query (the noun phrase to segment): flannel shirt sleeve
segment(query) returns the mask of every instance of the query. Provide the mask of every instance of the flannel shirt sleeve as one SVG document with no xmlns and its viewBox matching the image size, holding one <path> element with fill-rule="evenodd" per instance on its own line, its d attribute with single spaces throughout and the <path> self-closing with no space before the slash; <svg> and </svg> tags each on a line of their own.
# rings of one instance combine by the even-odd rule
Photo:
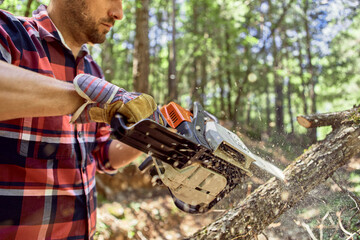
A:
<svg viewBox="0 0 360 240">
<path fill-rule="evenodd" d="M 99 123 L 97 127 L 96 138 L 96 147 L 93 151 L 92 154 L 94 157 L 96 161 L 97 165 L 97 171 L 103 173 L 112 174 L 110 175 L 115 174 L 117 173 L 117 169 L 112 168 L 109 161 L 109 148 L 112 141 L 110 137 L 110 126 L 107 124 L 103 123 Z"/>
<path fill-rule="evenodd" d="M 22 49 L 26 49 L 24 37 L 28 37 L 27 33 L 22 24 L 22 23 L 11 14 L 3 10 L 0 10 L 0 60 L 4 61 L 10 64 L 18 65 L 20 64 L 21 52 Z"/>
</svg>

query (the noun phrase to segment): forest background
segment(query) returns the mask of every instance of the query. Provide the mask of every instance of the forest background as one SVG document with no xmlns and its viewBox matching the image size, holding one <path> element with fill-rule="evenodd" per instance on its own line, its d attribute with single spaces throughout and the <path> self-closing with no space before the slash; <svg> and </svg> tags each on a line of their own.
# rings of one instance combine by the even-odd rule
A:
<svg viewBox="0 0 360 240">
<path fill-rule="evenodd" d="M 188 109 L 194 101 L 200 102 L 206 110 L 214 114 L 229 128 L 243 134 L 253 141 L 264 141 L 268 148 L 280 147 L 287 159 L 292 160 L 311 144 L 322 139 L 331 131 L 331 127 L 308 130 L 296 124 L 296 116 L 324 112 L 331 112 L 349 109 L 360 102 L 360 67 L 360 27 L 359 0 L 288 0 L 282 1 L 254 0 L 128 0 L 123 2 L 124 19 L 117 22 L 108 35 L 105 44 L 90 46 L 90 52 L 103 70 L 106 79 L 130 91 L 149 92 L 160 105 L 173 100 Z M 47 4 L 49 0 L 2 0 L 0 8 L 20 16 L 29 16 L 41 4 Z M 359 169 L 348 174 L 345 180 L 360 179 Z M 360 187 L 354 187 L 351 192 L 360 195 Z"/>
</svg>

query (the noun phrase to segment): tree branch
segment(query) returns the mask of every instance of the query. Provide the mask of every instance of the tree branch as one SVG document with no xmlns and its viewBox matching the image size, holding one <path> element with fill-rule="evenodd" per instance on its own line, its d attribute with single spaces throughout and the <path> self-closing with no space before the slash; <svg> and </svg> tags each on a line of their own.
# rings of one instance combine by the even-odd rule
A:
<svg viewBox="0 0 360 240">
<path fill-rule="evenodd" d="M 284 170 L 285 179 L 285 183 L 277 179 L 273 178 L 261 186 L 236 206 L 214 222 L 197 232 L 187 239 L 251 239 L 261 233 L 269 224 L 273 222 L 282 214 L 304 198 L 306 194 L 322 183 L 336 171 L 340 167 L 349 161 L 352 157 L 360 152 L 360 128 L 359 124 L 352 124 L 348 123 L 337 128 L 331 133 L 321 142 L 315 144 Z M 356 116 L 360 115 L 356 112 Z"/>
<path fill-rule="evenodd" d="M 323 233 L 324 223 L 326 219 L 329 215 L 329 212 L 327 212 L 321 220 L 320 227 L 319 225 L 320 236 L 320 240 L 323 240 Z"/>
<path fill-rule="evenodd" d="M 298 123 L 302 126 L 306 128 L 314 128 L 324 126 L 330 126 L 337 127 L 349 121 L 357 120 L 358 121 L 360 119 L 351 119 L 353 118 L 359 113 L 359 109 L 360 108 L 356 107 L 349 110 L 338 112 L 329 113 L 315 114 L 310 115 L 306 116 L 298 116 L 297 119 Z"/>
<path fill-rule="evenodd" d="M 342 211 L 340 211 L 336 213 L 336 215 L 338 218 L 338 223 L 340 227 L 340 228 L 343 232 L 344 233 L 348 236 L 350 236 L 353 234 L 349 232 L 344 228 L 344 227 L 342 223 L 342 221 L 341 217 Z"/>
<path fill-rule="evenodd" d="M 301 226 L 307 231 L 312 240 L 317 240 L 317 239 L 311 229 L 309 225 L 304 222 L 301 222 Z"/>
</svg>

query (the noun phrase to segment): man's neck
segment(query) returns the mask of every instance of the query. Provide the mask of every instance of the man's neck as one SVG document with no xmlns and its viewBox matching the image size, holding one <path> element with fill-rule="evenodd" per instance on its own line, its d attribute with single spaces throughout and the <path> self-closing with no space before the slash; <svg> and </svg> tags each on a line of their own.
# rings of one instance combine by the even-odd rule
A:
<svg viewBox="0 0 360 240">
<path fill-rule="evenodd" d="M 61 24 L 62 20 L 61 19 L 61 15 L 58 13 L 61 11 L 56 11 L 54 5 L 50 4 L 47 9 L 48 13 L 49 16 L 52 21 L 60 34 L 59 34 L 64 45 L 71 50 L 75 58 L 76 58 L 82 46 L 82 44 L 77 42 L 74 37 L 70 30 L 63 24 Z"/>
</svg>

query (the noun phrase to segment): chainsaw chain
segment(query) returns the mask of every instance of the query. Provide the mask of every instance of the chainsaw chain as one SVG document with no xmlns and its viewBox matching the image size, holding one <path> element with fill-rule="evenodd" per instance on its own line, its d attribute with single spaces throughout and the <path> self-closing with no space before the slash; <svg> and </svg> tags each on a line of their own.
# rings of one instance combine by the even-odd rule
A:
<svg viewBox="0 0 360 240">
<path fill-rule="evenodd" d="M 237 185 L 243 182 L 244 182 L 246 175 L 247 177 L 246 173 L 237 167 L 229 163 L 224 161 L 224 160 L 213 156 L 205 155 L 204 155 L 203 159 L 200 159 L 200 163 L 205 167 L 218 173 L 225 177 L 227 180 L 227 184 L 226 186 L 209 205 L 204 208 L 200 208 L 198 212 L 206 212 L 222 199 L 228 195 Z"/>
</svg>

